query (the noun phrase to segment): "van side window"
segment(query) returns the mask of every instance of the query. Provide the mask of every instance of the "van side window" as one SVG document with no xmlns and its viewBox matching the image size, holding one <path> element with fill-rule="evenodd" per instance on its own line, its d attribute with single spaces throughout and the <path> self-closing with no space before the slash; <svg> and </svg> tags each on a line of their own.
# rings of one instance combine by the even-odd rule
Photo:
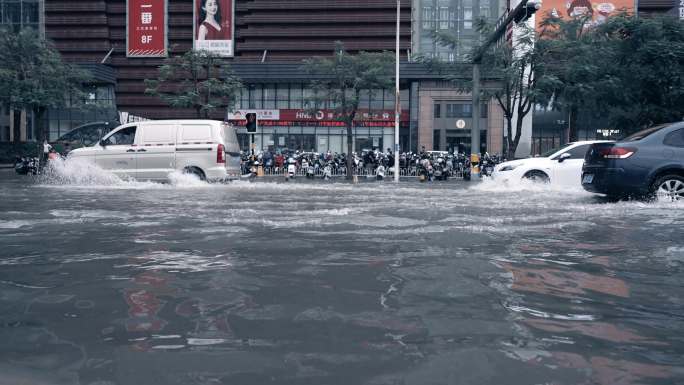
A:
<svg viewBox="0 0 684 385">
<path fill-rule="evenodd" d="M 683 128 L 676 130 L 666 135 L 666 136 L 663 143 L 666 145 L 670 146 L 679 147 L 684 147 L 684 128 Z"/>
<path fill-rule="evenodd" d="M 108 137 L 105 141 L 105 145 L 132 145 L 135 139 L 136 127 L 132 126 L 120 130 Z"/>
</svg>

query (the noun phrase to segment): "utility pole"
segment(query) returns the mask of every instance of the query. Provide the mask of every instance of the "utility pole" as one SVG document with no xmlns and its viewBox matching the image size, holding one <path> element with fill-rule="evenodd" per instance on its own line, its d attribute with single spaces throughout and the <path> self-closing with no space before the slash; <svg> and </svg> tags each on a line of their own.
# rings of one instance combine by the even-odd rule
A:
<svg viewBox="0 0 684 385">
<path fill-rule="evenodd" d="M 504 36 L 509 25 L 513 22 L 517 24 L 525 21 L 541 8 L 542 0 L 522 0 L 519 4 L 503 18 L 503 21 L 498 22 L 495 31 L 488 36 L 484 44 L 478 49 L 473 58 L 472 114 L 471 141 L 471 178 L 479 177 L 480 173 L 479 167 L 480 139 L 480 66 L 484 54 L 488 48 L 497 42 Z"/>
<path fill-rule="evenodd" d="M 400 57 L 399 53 L 400 45 L 400 6 L 401 0 L 397 0 L 396 32 L 395 75 L 395 113 L 394 158 L 394 182 L 399 183 L 399 153 L 400 149 L 399 140 L 399 135 L 401 106 L 400 99 L 399 76 L 400 65 L 399 64 Z"/>
</svg>

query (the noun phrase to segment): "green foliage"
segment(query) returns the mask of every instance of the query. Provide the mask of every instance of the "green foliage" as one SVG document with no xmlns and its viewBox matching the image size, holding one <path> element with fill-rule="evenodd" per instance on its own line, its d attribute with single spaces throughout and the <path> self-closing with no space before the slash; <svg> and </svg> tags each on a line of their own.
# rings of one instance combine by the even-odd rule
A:
<svg viewBox="0 0 684 385">
<path fill-rule="evenodd" d="M 359 106 L 361 92 L 376 89 L 390 89 L 393 85 L 393 72 L 394 58 L 392 53 L 387 52 L 379 53 L 363 52 L 353 55 L 346 52 L 341 42 L 336 42 L 335 54 L 331 57 L 315 57 L 304 61 L 303 71 L 313 78 L 309 85 L 315 93 L 306 99 L 312 111 L 318 106 L 327 104 L 334 110 L 339 120 L 345 122 L 351 127 Z"/>
<path fill-rule="evenodd" d="M 576 116 L 580 112 L 606 118 L 612 128 L 617 128 L 628 134 L 649 125 L 680 120 L 684 117 L 684 24 L 671 17 L 639 18 L 626 14 L 610 18 L 602 25 L 586 28 L 583 19 L 567 20 L 548 18 L 542 23 L 546 28 L 535 49 L 545 53 L 543 62 L 538 66 L 539 88 L 540 99 L 569 113 L 569 140 L 576 140 Z"/>
<path fill-rule="evenodd" d="M 146 93 L 160 98 L 173 107 L 180 108 L 191 108 L 195 110 L 197 118 L 208 117 L 212 111 L 225 107 L 232 111 L 243 87 L 241 81 L 221 58 L 206 51 L 188 51 L 183 55 L 170 58 L 165 60 L 165 64 L 160 67 L 158 79 L 145 79 Z"/>
<path fill-rule="evenodd" d="M 36 30 L 28 28 L 22 30 L 17 33 L 6 30 L 0 30 L 0 104 L 13 109 L 21 109 L 32 110 L 36 112 L 39 123 L 46 109 L 64 107 L 70 103 L 83 100 L 82 85 L 90 79 L 87 72 L 73 65 L 68 64 L 63 61 L 59 53 L 50 42 L 43 39 Z M 41 130 L 41 136 L 45 138 L 45 132 Z"/>
<path fill-rule="evenodd" d="M 468 93 L 472 92 L 472 64 L 475 56 L 481 55 L 480 69 L 482 82 L 480 100 L 496 100 L 502 111 L 506 122 L 508 157 L 513 157 L 520 141 L 523 118 L 529 113 L 537 98 L 536 88 L 537 78 L 534 71 L 539 60 L 538 52 L 533 49 L 534 43 L 534 31 L 524 24 L 517 26 L 515 43 L 495 45 L 487 48 L 475 46 L 470 54 L 465 57 L 465 61 L 449 63 L 436 59 L 420 58 L 432 71 L 443 74 L 445 79 L 450 80 L 460 92 Z M 458 37 L 448 32 L 440 32 L 435 35 L 436 41 L 440 44 L 455 49 L 459 42 Z M 493 32 L 494 26 L 480 19 L 477 24 L 477 29 L 481 36 L 487 36 Z"/>
<path fill-rule="evenodd" d="M 308 110 L 315 110 L 318 106 L 327 105 L 333 111 L 339 121 L 345 122 L 347 129 L 347 153 L 352 154 L 353 123 L 359 108 L 360 97 L 362 92 L 377 89 L 390 89 L 393 85 L 394 56 L 391 52 L 373 53 L 363 51 L 353 55 L 346 52 L 341 42 L 336 42 L 334 55 L 330 57 L 316 57 L 305 60 L 301 69 L 313 79 L 308 86 L 315 92 L 305 100 L 309 106 Z M 352 156 L 347 156 L 347 168 L 351 170 Z"/>
</svg>

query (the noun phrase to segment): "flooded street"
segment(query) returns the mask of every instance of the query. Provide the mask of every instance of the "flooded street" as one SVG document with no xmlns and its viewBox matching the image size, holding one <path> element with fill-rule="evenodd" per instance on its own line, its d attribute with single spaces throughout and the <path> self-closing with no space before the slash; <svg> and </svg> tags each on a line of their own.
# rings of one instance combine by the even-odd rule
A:
<svg viewBox="0 0 684 385">
<path fill-rule="evenodd" d="M 179 175 L 170 185 L 125 181 L 91 171 L 38 181 L 0 169 L 0 347 L 0 384 L 82 384 L 86 385 L 253 384 L 667 384 L 684 383 L 684 203 L 608 202 L 586 192 L 531 185 L 501 187 L 492 182 L 402 183 L 287 182 L 271 180 L 210 185 Z"/>
</svg>

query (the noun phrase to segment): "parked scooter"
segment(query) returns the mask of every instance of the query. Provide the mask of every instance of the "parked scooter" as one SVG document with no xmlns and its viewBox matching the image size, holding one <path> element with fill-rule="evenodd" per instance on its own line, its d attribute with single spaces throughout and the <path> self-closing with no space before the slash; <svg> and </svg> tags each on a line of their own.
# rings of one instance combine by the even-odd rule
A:
<svg viewBox="0 0 684 385">
<path fill-rule="evenodd" d="M 328 165 L 327 163 L 323 169 L 322 178 L 322 179 L 327 180 L 328 180 L 332 178 L 332 168 L 329 162 Z"/>
<path fill-rule="evenodd" d="M 306 178 L 311 179 L 313 179 L 315 176 L 315 168 L 313 164 L 308 164 L 307 168 L 306 169 Z"/>
<path fill-rule="evenodd" d="M 286 180 L 288 180 L 295 177 L 296 171 L 296 164 L 294 159 L 292 158 L 290 158 L 288 162 L 286 177 Z"/>
<path fill-rule="evenodd" d="M 39 165 L 39 159 L 34 157 L 22 157 L 16 156 L 15 161 L 14 168 L 16 173 L 22 175 L 35 175 L 38 173 Z"/>
</svg>

